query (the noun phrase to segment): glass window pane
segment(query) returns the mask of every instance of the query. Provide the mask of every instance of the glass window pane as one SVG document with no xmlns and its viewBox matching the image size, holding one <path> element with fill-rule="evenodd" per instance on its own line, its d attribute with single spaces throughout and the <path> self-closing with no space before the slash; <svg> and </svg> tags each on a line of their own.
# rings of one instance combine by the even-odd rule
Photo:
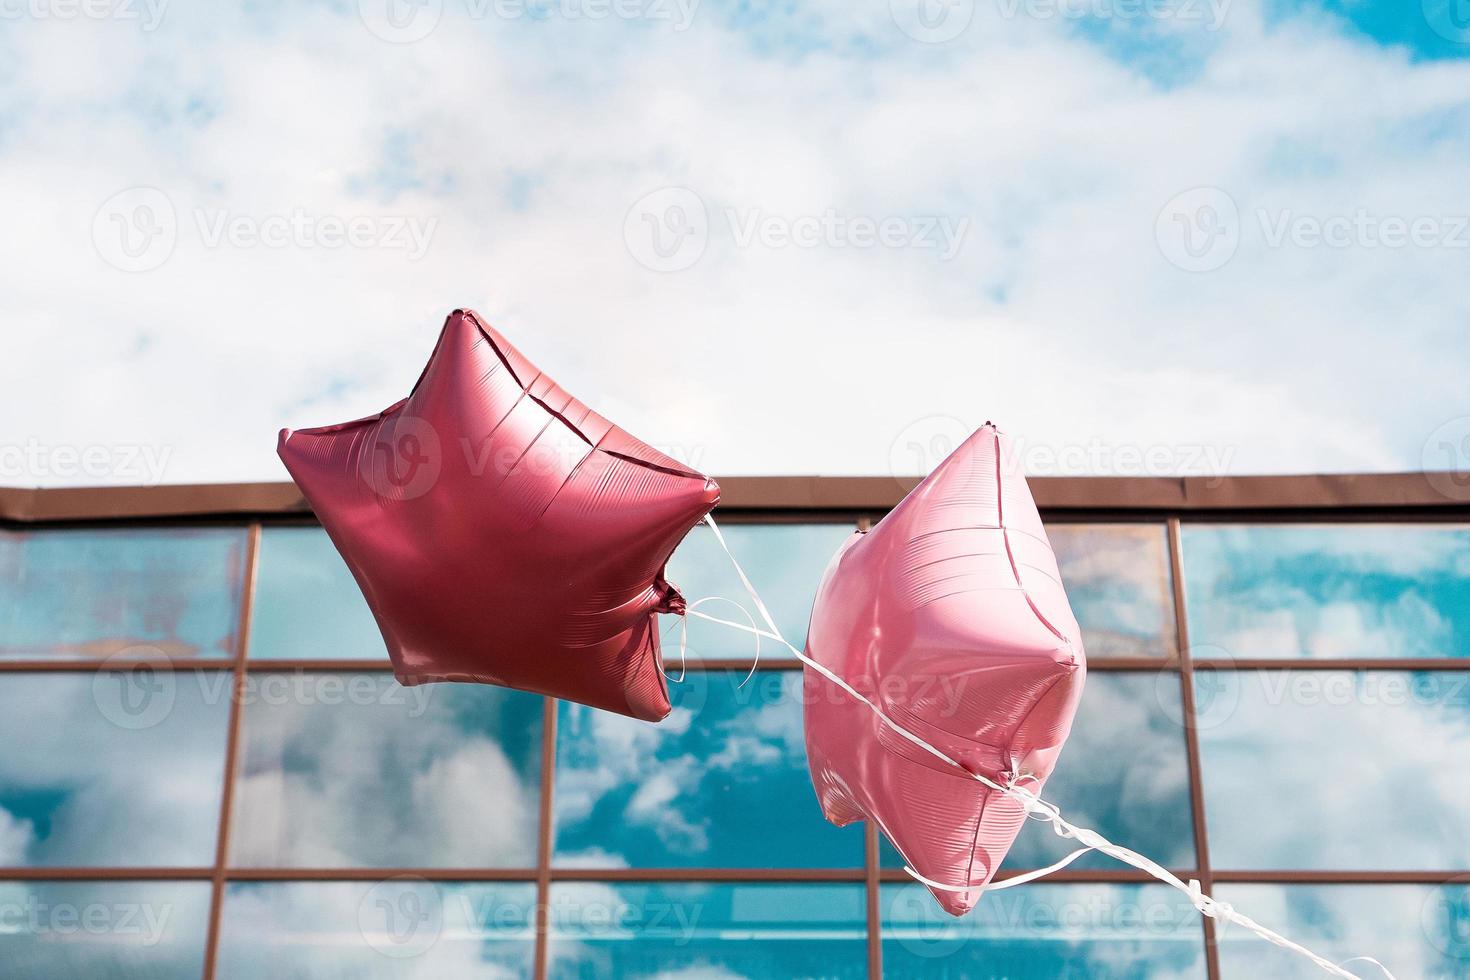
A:
<svg viewBox="0 0 1470 980">
<path fill-rule="evenodd" d="M 1173 657 L 1177 650 L 1177 635 L 1166 529 L 1162 524 L 1048 524 L 1047 529 L 1073 610 L 1082 628 L 1085 650 L 1090 657 Z"/>
<path fill-rule="evenodd" d="M 922 885 L 882 885 L 881 893 L 883 976 L 889 980 L 1045 980 L 1085 977 L 1094 980 L 1206 977 L 1203 928 L 1198 913 L 1186 897 L 1168 886 L 1147 884 L 1036 884 L 986 894 L 971 914 L 957 919 L 945 914 Z"/>
<path fill-rule="evenodd" d="M 1291 869 L 1414 870 L 1470 867 L 1470 801 L 1463 761 L 1470 752 L 1470 673 L 1455 672 L 1246 670 L 1195 672 L 1204 793 L 1213 865 L 1230 869 Z"/>
<path fill-rule="evenodd" d="M 6 980 L 54 980 L 58 978 L 122 978 L 145 977 L 155 980 L 197 980 L 202 974 L 211 889 L 208 881 L 0 881 L 0 960 Z"/>
<path fill-rule="evenodd" d="M 266 659 L 367 659 L 388 657 L 381 634 L 358 585 L 324 530 L 318 527 L 280 527 L 262 529 L 250 643 L 250 657 Z"/>
<path fill-rule="evenodd" d="M 1393 658 L 1470 656 L 1470 527 L 1441 525 L 1315 525 L 1311 526 L 1191 526 L 1184 528 L 1183 549 L 1190 634 L 1198 655 L 1250 658 Z"/>
<path fill-rule="evenodd" d="M 55 530 L 0 533 L 0 658 L 100 659 L 135 648 L 171 658 L 229 656 L 235 651 L 244 571 L 247 532 L 242 528 Z"/>
<path fill-rule="evenodd" d="M 535 885 L 529 882 L 457 883 L 399 877 L 378 881 L 262 883 L 231 883 L 226 892 L 221 925 L 218 975 L 224 980 L 274 980 L 311 977 L 497 980 L 531 976 L 533 966 Z"/>
<path fill-rule="evenodd" d="M 564 866 L 591 867 L 857 867 L 863 862 L 863 835 L 860 827 L 835 828 L 822 817 L 807 769 L 802 721 L 802 674 L 798 671 L 759 671 L 742 688 L 743 671 L 689 671 L 683 684 L 669 684 L 675 710 L 656 725 L 564 702 L 559 705 L 556 784 L 553 799 L 555 815 L 555 861 Z"/>
<path fill-rule="evenodd" d="M 143 669 L 78 673 L 7 674 L 0 687 L 0 823 L 0 866 L 206 866 L 214 863 L 232 676 L 228 670 L 167 672 Z"/>
<path fill-rule="evenodd" d="M 1139 851 L 1172 869 L 1190 869 L 1196 865 L 1186 749 L 1181 721 L 1182 694 L 1178 671 L 1167 670 L 1159 672 L 1096 672 L 1089 675 L 1073 730 L 1043 794 L 1071 822 L 1097 831 L 1113 841 Z M 1025 825 L 1002 866 L 1008 869 L 1036 868 L 1051 864 L 1076 848 L 1077 843 L 1057 837 L 1049 825 L 1037 819 Z M 1071 867 L 1116 869 L 1122 866 L 1111 858 L 1094 853 L 1079 858 Z M 886 839 L 881 840 L 884 866 L 902 868 L 903 860 Z"/>
<path fill-rule="evenodd" d="M 1463 881 L 1448 885 L 1307 885 L 1219 884 L 1214 893 L 1263 925 L 1286 936 L 1330 960 L 1340 962 L 1356 956 L 1374 956 L 1398 977 L 1448 980 L 1470 976 L 1470 883 Z M 1240 928 L 1228 927 L 1219 931 L 1221 975 L 1228 980 L 1287 980 L 1312 974 L 1317 969 L 1300 957 L 1259 939 Z M 1341 965 L 1365 978 L 1381 975 L 1371 964 L 1356 962 Z"/>
<path fill-rule="evenodd" d="M 785 638 L 799 648 L 804 646 L 812 603 L 828 563 L 856 527 L 854 523 L 829 524 L 721 524 L 721 530 L 735 556 L 762 597 Z M 720 596 L 742 605 L 758 625 L 763 625 L 731 563 L 706 525 L 695 526 L 672 556 L 666 575 L 690 603 L 705 597 Z M 749 658 L 755 650 L 753 636 L 721 625 L 695 619 L 688 622 L 689 658 Z M 666 657 L 677 658 L 678 617 L 666 616 L 661 622 Z M 740 623 L 748 620 L 728 602 L 708 603 L 701 611 Z M 761 658 L 795 659 L 789 651 L 771 641 L 762 645 Z"/>
<path fill-rule="evenodd" d="M 236 788 L 230 859 L 235 866 L 385 867 L 528 867 L 535 863 L 543 703 L 540 697 L 483 685 L 437 684 L 403 688 L 387 674 L 252 672 L 245 697 L 239 780 Z"/>
<path fill-rule="evenodd" d="M 861 884 L 706 884 L 684 883 L 617 884 L 570 882 L 553 884 L 550 895 L 549 976 L 555 980 L 602 980 L 606 978 L 709 978 L 715 980 L 742 978 L 861 980 L 867 976 L 865 892 Z"/>
</svg>

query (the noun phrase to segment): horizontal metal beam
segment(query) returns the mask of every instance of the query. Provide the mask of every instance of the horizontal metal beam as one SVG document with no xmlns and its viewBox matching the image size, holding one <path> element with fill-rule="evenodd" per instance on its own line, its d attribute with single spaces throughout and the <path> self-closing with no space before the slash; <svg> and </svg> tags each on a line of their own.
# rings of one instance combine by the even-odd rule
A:
<svg viewBox="0 0 1470 980">
<path fill-rule="evenodd" d="M 861 866 L 850 868 L 550 868 L 552 881 L 646 882 L 650 881 L 717 882 L 863 882 L 867 871 Z M 414 877 L 432 881 L 536 881 L 536 868 L 507 869 L 424 867 L 344 868 L 275 868 L 226 868 L 224 877 L 233 881 L 378 881 L 395 877 Z M 1470 878 L 1470 869 L 1392 871 L 1370 870 L 1216 870 L 1211 873 L 1217 883 L 1302 884 L 1445 884 Z M 167 880 L 212 880 L 213 867 L 95 867 L 0 868 L 0 880 L 47 881 L 88 880 L 142 881 Z M 1067 868 L 1047 876 L 1046 881 L 1060 883 L 1146 882 L 1155 880 L 1144 872 L 1129 868 L 1079 869 Z M 905 883 L 914 881 L 903 869 L 881 868 L 879 878 L 886 883 Z M 995 876 L 999 882 L 1028 872 L 1026 868 L 1005 868 Z M 1199 874 L 1192 869 L 1170 869 L 1185 881 Z"/>
<path fill-rule="evenodd" d="M 1424 473 L 1195 477 L 1034 477 L 1028 480 L 1041 510 L 1054 517 L 1072 513 L 1220 513 L 1265 511 L 1372 510 L 1470 514 L 1470 501 L 1441 492 L 1442 481 Z M 311 509 L 293 482 L 28 489 L 0 488 L 0 520 L 19 523 L 196 518 L 311 517 Z M 890 510 L 919 482 L 919 477 L 748 476 L 720 478 L 723 511 L 860 513 Z"/>
</svg>

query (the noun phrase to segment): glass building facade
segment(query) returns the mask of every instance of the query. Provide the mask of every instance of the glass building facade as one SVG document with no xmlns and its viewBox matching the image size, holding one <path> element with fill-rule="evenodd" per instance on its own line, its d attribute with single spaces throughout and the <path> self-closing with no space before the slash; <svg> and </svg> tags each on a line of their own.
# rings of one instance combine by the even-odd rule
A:
<svg viewBox="0 0 1470 980">
<path fill-rule="evenodd" d="M 833 828 L 822 819 L 806 772 L 800 664 L 767 647 L 751 677 L 751 638 L 704 622 L 689 623 L 686 663 L 678 664 L 678 619 L 663 620 L 674 713 L 657 725 L 483 685 L 396 686 L 374 620 L 323 531 L 294 512 L 4 523 L 0 538 L 0 976 L 8 978 L 748 978 L 1272 978 L 1310 975 L 1311 966 L 1234 928 L 1202 920 L 1185 896 L 1096 854 L 1043 881 L 991 894 L 963 920 L 944 915 L 871 827 Z M 1084 703 L 1047 795 L 1070 819 L 1151 856 L 1267 925 L 1334 959 L 1373 953 L 1403 977 L 1470 977 L 1470 518 L 1463 506 L 1354 508 L 1316 503 L 1233 509 L 1050 507 L 1038 493 L 1091 660 Z M 727 510 L 728 538 L 790 640 L 800 641 L 821 572 L 842 540 L 883 508 L 776 501 Z M 707 529 L 697 527 L 670 562 L 669 576 L 688 597 L 744 595 Z M 1040 824 L 1026 827 L 1001 875 L 1049 864 L 1072 848 Z"/>
</svg>

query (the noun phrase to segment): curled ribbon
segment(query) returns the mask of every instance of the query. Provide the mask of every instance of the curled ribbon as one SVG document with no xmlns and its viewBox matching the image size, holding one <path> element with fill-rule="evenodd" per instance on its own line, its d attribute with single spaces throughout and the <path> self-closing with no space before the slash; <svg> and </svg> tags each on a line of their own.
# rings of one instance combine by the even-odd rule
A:
<svg viewBox="0 0 1470 980">
<path fill-rule="evenodd" d="M 1206 894 L 1198 880 L 1184 881 L 1148 857 L 1112 842 L 1095 831 L 1072 824 L 1061 815 L 1060 809 L 1020 784 L 1036 777 L 1018 771 L 1001 775 L 1001 782 L 968 769 L 942 751 L 892 720 L 873 702 L 824 665 L 812 659 L 784 639 L 763 601 L 730 549 L 712 515 L 704 519 L 733 566 L 766 628 L 754 626 L 754 617 L 736 602 L 752 623 L 747 625 L 699 612 L 696 607 L 706 600 L 690 604 L 685 614 L 756 635 L 757 639 L 756 662 L 759 658 L 759 642 L 762 637 L 782 644 L 799 660 L 874 712 L 881 722 L 899 736 L 965 775 L 1023 805 L 1028 816 L 1048 822 L 1059 837 L 1077 841 L 1082 846 L 1051 866 L 986 885 L 955 886 L 928 880 L 906 865 L 905 872 L 928 887 L 958 892 L 998 890 L 1030 882 L 1054 873 L 1090 851 L 1098 851 L 1142 871 L 1186 895 L 1199 913 L 1215 920 L 1233 922 L 1270 943 L 1304 957 L 1329 974 L 1353 980 L 1365 979 L 1256 922 L 1230 905 Z M 1362 961 L 1377 967 L 1388 980 L 1397 979 L 1381 961 L 1369 956 L 1356 956 L 1342 963 Z M 746 680 L 755 672 L 754 662 Z"/>
</svg>

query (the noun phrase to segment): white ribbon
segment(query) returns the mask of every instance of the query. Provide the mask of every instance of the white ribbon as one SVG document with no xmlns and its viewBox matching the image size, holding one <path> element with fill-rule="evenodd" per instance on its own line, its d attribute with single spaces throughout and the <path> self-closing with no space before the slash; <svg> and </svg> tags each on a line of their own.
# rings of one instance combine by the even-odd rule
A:
<svg viewBox="0 0 1470 980">
<path fill-rule="evenodd" d="M 677 678 L 669 678 L 666 670 L 664 671 L 665 678 L 677 683 L 682 683 L 686 673 L 688 618 L 690 614 L 741 629 L 754 629 L 755 621 L 745 606 L 735 600 L 720 596 L 708 596 L 687 604 L 684 616 L 680 618 L 679 654 L 680 660 L 680 670 Z M 742 625 L 695 612 L 699 606 L 710 602 L 726 602 L 736 607 L 749 621 L 748 627 Z M 755 655 L 750 670 L 739 686 L 743 687 L 753 676 L 760 657 L 761 637 L 757 631 Z"/>
<path fill-rule="evenodd" d="M 1030 774 L 1015 772 L 1005 774 L 1003 783 L 964 768 L 959 762 L 892 720 L 874 703 L 839 676 L 786 641 L 754 587 L 730 549 L 712 516 L 704 519 L 729 559 L 768 630 L 727 620 L 697 611 L 696 606 L 705 601 L 689 604 L 685 614 L 753 634 L 782 644 L 799 660 L 874 712 L 878 719 L 899 736 L 989 788 L 1021 803 L 1028 816 L 1047 821 L 1058 836 L 1084 845 L 1051 866 L 987 885 L 954 886 L 930 881 L 906 866 L 907 873 L 929 887 L 958 892 L 997 890 L 1029 882 L 1056 872 L 1089 851 L 1098 851 L 1138 869 L 1185 894 L 1201 915 L 1237 924 L 1270 943 L 1303 956 L 1328 973 L 1351 980 L 1365 979 L 1264 926 L 1230 906 L 1204 893 L 1198 880 L 1184 881 L 1148 857 L 1106 839 L 1096 832 L 1073 824 L 1062 817 L 1059 809 L 1018 784 L 1037 778 Z M 1379 968 L 1388 980 L 1396 980 L 1394 974 L 1376 958 L 1359 955 L 1343 962 L 1363 961 Z"/>
</svg>

